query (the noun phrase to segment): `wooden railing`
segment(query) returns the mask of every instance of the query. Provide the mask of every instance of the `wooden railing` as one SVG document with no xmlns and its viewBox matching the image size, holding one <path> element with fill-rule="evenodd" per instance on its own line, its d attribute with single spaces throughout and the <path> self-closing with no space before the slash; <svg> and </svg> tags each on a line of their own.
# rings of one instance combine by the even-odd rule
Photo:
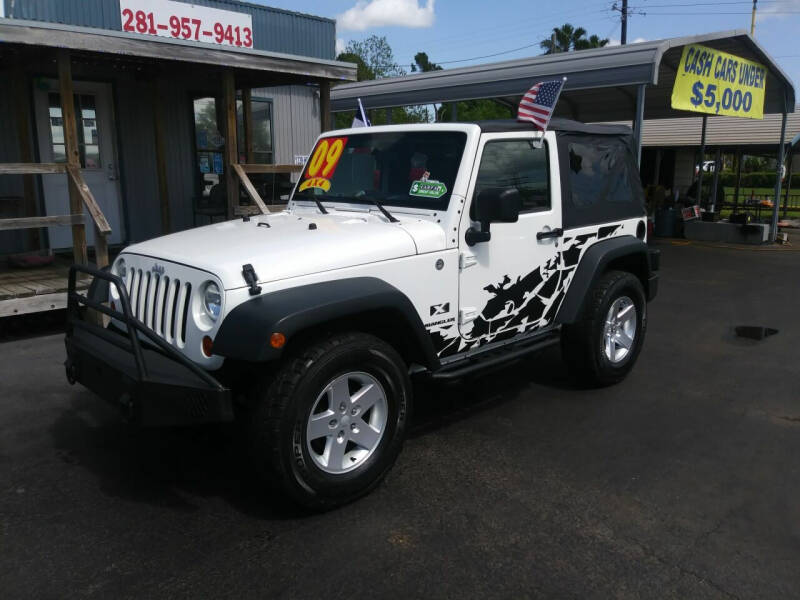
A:
<svg viewBox="0 0 800 600">
<path fill-rule="evenodd" d="M 22 175 L 67 174 L 71 194 L 73 190 L 81 199 L 92 219 L 95 230 L 95 262 L 100 268 L 108 265 L 108 250 L 107 237 L 112 230 L 84 179 L 79 167 L 72 165 L 49 163 L 0 163 L 0 175 Z M 73 230 L 73 248 L 76 262 L 86 264 L 88 260 L 86 248 L 85 223 L 83 212 L 64 215 L 34 216 L 0 219 L 0 230 L 17 230 L 56 226 L 71 226 Z"/>
<path fill-rule="evenodd" d="M 242 164 L 232 163 L 232 168 L 250 198 L 259 210 L 261 214 L 268 214 L 270 211 L 258 192 L 250 179 L 248 174 L 277 174 L 284 173 L 288 174 L 300 172 L 303 167 L 299 165 L 277 164 Z"/>
</svg>

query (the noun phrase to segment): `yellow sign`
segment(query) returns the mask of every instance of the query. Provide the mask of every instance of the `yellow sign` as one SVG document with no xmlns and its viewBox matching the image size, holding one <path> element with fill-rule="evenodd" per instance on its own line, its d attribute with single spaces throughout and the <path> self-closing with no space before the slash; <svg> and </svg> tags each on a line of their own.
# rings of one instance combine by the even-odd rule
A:
<svg viewBox="0 0 800 600">
<path fill-rule="evenodd" d="M 757 119 L 763 119 L 763 110 L 767 70 L 763 65 L 733 55 L 700 45 L 688 45 L 684 47 L 673 89 L 671 106 L 675 109 L 712 114 Z"/>
</svg>

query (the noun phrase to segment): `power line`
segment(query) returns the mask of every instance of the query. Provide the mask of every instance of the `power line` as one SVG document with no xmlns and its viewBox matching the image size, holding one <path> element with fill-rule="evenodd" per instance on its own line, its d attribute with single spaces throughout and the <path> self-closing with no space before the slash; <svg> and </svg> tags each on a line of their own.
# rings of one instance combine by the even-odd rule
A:
<svg viewBox="0 0 800 600">
<path fill-rule="evenodd" d="M 474 60 L 479 60 L 498 56 L 511 53 L 536 46 L 540 46 L 540 42 L 535 42 L 535 43 L 524 46 L 517 48 L 496 53 L 487 55 L 464 59 L 445 61 L 435 63 L 441 65 L 444 64 L 449 64 L 473 61 Z"/>
</svg>

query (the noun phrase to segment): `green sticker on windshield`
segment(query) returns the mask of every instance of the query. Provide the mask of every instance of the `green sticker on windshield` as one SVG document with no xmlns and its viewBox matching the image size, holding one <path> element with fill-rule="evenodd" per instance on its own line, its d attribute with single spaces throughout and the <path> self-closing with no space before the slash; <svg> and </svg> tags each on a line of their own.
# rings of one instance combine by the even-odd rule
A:
<svg viewBox="0 0 800 600">
<path fill-rule="evenodd" d="M 433 180 L 417 180 L 412 183 L 409 193 L 409 195 L 413 196 L 436 199 L 440 198 L 448 192 L 445 184 L 441 182 Z"/>
</svg>

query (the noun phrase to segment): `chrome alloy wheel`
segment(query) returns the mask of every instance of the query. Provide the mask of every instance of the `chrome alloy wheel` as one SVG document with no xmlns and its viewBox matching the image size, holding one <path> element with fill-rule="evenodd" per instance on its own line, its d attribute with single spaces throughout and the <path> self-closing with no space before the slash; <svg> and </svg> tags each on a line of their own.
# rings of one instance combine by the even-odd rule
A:
<svg viewBox="0 0 800 600">
<path fill-rule="evenodd" d="M 362 465 L 377 448 L 382 438 L 387 424 L 388 406 L 385 391 L 376 378 L 366 372 L 350 372 L 337 377 L 327 385 L 317 398 L 309 414 L 306 430 L 306 441 L 308 452 L 318 467 L 326 473 L 339 474 L 351 471 Z"/>
<path fill-rule="evenodd" d="M 637 328 L 637 313 L 635 303 L 627 296 L 621 296 L 613 302 L 607 314 L 603 330 L 603 341 L 605 356 L 612 364 L 617 364 L 623 361 L 630 353 L 633 347 Z"/>
</svg>

